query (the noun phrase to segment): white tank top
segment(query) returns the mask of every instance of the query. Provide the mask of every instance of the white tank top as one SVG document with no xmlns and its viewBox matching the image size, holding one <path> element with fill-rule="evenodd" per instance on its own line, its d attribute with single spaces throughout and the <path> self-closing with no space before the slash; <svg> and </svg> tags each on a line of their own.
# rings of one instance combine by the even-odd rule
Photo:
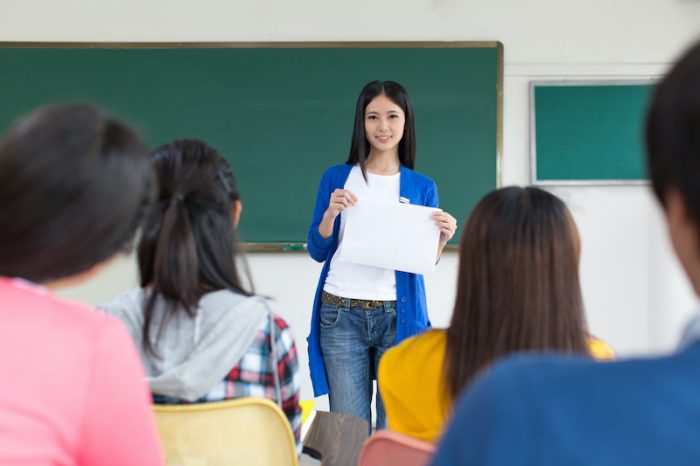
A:
<svg viewBox="0 0 700 466">
<path fill-rule="evenodd" d="M 324 290 L 337 296 L 348 298 L 391 301 L 396 300 L 396 279 L 394 270 L 386 269 L 347 262 L 340 259 L 337 252 L 332 259 L 327 277 L 324 286 Z M 359 202 L 366 200 L 388 202 L 399 202 L 400 190 L 400 173 L 386 176 L 367 173 L 368 179 L 365 183 L 360 167 L 356 165 L 351 170 L 344 187 L 356 195 Z M 341 222 L 339 235 L 338 246 L 342 245 L 345 223 L 345 215 L 341 212 Z"/>
</svg>

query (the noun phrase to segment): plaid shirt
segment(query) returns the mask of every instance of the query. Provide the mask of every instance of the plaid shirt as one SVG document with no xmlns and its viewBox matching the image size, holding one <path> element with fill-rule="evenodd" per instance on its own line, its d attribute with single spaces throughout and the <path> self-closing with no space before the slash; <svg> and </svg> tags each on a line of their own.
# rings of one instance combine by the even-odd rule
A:
<svg viewBox="0 0 700 466">
<path fill-rule="evenodd" d="M 301 451 L 300 433 L 301 425 L 301 409 L 299 405 L 300 378 L 296 347 L 287 323 L 275 314 L 275 346 L 278 360 L 276 369 L 272 359 L 270 340 L 270 319 L 266 319 L 260 328 L 253 342 L 237 365 L 205 395 L 196 401 L 198 403 L 244 397 L 266 398 L 278 402 L 273 372 L 277 369 L 281 391 L 281 407 L 289 421 L 293 431 L 298 455 Z M 153 394 L 153 402 L 157 404 L 179 404 L 185 402 L 176 398 Z"/>
</svg>

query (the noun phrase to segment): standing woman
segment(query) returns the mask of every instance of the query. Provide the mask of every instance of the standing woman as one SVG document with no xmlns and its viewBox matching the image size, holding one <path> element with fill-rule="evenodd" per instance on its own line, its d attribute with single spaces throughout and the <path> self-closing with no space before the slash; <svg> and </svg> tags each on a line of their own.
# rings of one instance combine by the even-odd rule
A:
<svg viewBox="0 0 700 466">
<path fill-rule="evenodd" d="M 379 200 L 433 207 L 438 207 L 437 187 L 431 179 L 413 171 L 415 156 L 415 131 L 412 105 L 406 91 L 400 84 L 390 81 L 372 81 L 363 88 L 357 102 L 351 149 L 347 162 L 329 168 L 322 176 L 308 238 L 309 253 L 316 260 L 324 263 L 315 296 L 309 344 L 310 368 L 315 397 L 328 393 L 331 411 L 349 414 L 365 419 L 371 425 L 371 400 L 379 359 L 389 347 L 429 327 L 423 277 L 420 275 L 345 262 L 334 254 L 343 241 L 344 218 L 343 209 L 365 200 Z M 446 212 L 435 212 L 434 218 L 441 231 L 436 261 L 456 230 L 456 220 Z M 376 429 L 385 427 L 385 414 L 382 401 L 377 392 L 376 403 Z"/>
</svg>

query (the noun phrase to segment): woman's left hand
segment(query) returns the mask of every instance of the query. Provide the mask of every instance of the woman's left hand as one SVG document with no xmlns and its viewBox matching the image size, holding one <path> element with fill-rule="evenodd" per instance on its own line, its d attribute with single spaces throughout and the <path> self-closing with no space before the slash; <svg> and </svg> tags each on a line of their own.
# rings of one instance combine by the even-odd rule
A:
<svg viewBox="0 0 700 466">
<path fill-rule="evenodd" d="M 440 230 L 440 245 L 443 246 L 451 239 L 452 239 L 456 231 L 457 227 L 457 222 L 455 218 L 447 212 L 443 211 L 436 211 L 432 216 Z"/>
</svg>

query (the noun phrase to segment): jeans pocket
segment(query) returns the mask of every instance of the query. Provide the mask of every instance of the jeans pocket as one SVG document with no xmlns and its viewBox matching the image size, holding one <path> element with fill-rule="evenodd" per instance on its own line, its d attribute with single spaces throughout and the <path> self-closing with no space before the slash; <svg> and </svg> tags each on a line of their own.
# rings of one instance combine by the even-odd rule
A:
<svg viewBox="0 0 700 466">
<path fill-rule="evenodd" d="M 320 310 L 320 327 L 325 328 L 333 328 L 337 326 L 340 319 L 341 312 L 339 307 L 331 304 L 323 303 Z"/>
</svg>

